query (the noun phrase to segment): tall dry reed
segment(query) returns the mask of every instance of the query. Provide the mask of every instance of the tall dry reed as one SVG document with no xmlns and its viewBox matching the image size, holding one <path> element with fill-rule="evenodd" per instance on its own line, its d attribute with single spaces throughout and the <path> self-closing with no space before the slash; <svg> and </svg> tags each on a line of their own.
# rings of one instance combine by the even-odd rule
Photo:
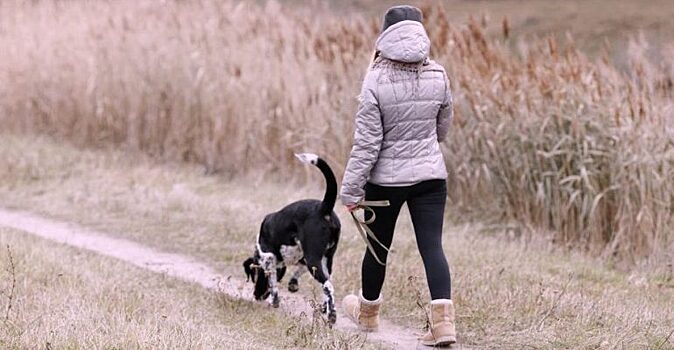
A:
<svg viewBox="0 0 674 350">
<path fill-rule="evenodd" d="M 121 1 L 97 2 L 0 2 L 0 118 L 3 130 L 48 133 L 87 146 L 118 145 L 161 157 L 202 163 L 208 171 L 236 175 L 304 178 L 308 171 L 292 160 L 292 152 L 310 150 L 323 155 L 341 171 L 349 153 L 357 93 L 380 27 L 377 18 L 337 18 L 300 9 L 291 10 L 269 1 L 263 8 L 246 2 L 218 1 Z M 651 255 L 666 256 L 674 249 L 673 225 L 674 195 L 673 61 L 655 64 L 645 58 L 645 43 L 636 43 L 629 49 L 629 71 L 619 70 L 606 58 L 594 61 L 576 50 L 572 42 L 561 44 L 551 39 L 519 43 L 504 20 L 502 38 L 485 37 L 485 20 L 462 24 L 449 23 L 442 7 L 426 7 L 426 24 L 433 42 L 432 57 L 448 68 L 454 90 L 456 117 L 450 140 L 444 145 L 454 206 L 458 209 L 520 222 L 551 232 L 558 243 L 630 260 Z"/>
</svg>

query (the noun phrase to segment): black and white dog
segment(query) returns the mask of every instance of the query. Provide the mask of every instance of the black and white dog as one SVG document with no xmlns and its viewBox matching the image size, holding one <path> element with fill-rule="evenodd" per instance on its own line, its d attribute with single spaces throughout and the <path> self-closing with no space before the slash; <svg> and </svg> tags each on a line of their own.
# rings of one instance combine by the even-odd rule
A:
<svg viewBox="0 0 674 350">
<path fill-rule="evenodd" d="M 332 324 L 336 321 L 334 289 L 330 281 L 332 270 L 333 257 L 337 248 L 341 227 L 340 221 L 333 211 L 337 194 L 337 185 L 335 177 L 329 165 L 315 154 L 305 153 L 296 155 L 302 162 L 314 165 L 320 169 L 326 179 L 326 189 L 323 200 L 301 200 L 290 204 L 278 211 L 267 215 L 262 222 L 256 245 L 254 256 L 247 259 L 243 264 L 247 277 L 255 283 L 254 297 L 258 300 L 270 299 L 270 304 L 274 307 L 279 307 L 278 284 L 286 272 L 286 266 L 298 265 L 288 284 L 288 290 L 295 293 L 298 289 L 298 279 L 307 270 L 322 286 L 324 296 L 323 309 Z"/>
</svg>

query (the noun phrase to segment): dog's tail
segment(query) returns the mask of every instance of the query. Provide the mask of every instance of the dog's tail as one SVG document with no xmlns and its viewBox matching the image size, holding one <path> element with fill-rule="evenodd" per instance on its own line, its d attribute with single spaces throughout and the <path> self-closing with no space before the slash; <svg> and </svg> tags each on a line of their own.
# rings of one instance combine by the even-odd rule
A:
<svg viewBox="0 0 674 350">
<path fill-rule="evenodd" d="M 309 153 L 294 154 L 299 160 L 305 163 L 314 165 L 320 169 L 324 176 L 326 181 L 326 191 L 320 209 L 322 215 L 327 215 L 331 213 L 335 205 L 337 194 L 337 184 L 335 176 L 329 165 L 322 159 L 315 154 Z"/>
</svg>

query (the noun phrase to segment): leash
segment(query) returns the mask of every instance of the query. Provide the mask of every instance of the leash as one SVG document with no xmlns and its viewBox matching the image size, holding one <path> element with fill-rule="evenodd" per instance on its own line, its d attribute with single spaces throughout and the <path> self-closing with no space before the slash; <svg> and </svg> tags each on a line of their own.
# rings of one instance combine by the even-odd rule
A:
<svg viewBox="0 0 674 350">
<path fill-rule="evenodd" d="M 356 204 L 356 209 L 350 212 L 354 222 L 361 236 L 367 245 L 367 248 L 374 257 L 375 259 L 380 265 L 385 266 L 387 263 L 383 263 L 377 255 L 368 237 L 375 241 L 380 246 L 388 252 L 389 252 L 389 248 L 379 241 L 368 225 L 375 221 L 376 217 L 374 210 L 370 207 L 386 207 L 390 205 L 389 200 L 380 200 L 378 201 L 361 201 Z M 372 216 L 367 221 L 364 214 L 362 220 L 357 217 L 355 211 L 360 209 L 366 212 L 370 212 Z"/>
</svg>

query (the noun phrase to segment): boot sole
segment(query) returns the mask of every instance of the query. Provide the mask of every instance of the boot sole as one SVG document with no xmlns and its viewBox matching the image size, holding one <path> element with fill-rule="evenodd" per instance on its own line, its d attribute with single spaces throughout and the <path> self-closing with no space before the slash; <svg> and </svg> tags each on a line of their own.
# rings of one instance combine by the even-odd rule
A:
<svg viewBox="0 0 674 350">
<path fill-rule="evenodd" d="M 348 314 L 347 313 L 347 318 L 355 324 L 360 331 L 367 332 L 376 332 L 378 331 L 378 327 L 373 327 L 375 328 L 370 327 L 366 327 L 360 324 L 358 320 L 353 318 Z"/>
<path fill-rule="evenodd" d="M 378 327 L 373 328 L 367 327 L 366 327 L 359 325 L 358 327 L 360 331 L 367 332 L 376 332 L 378 331 Z"/>
<path fill-rule="evenodd" d="M 422 341 L 422 344 L 428 346 L 437 346 L 441 347 L 448 346 L 452 344 L 456 343 L 456 338 L 452 336 L 447 336 L 445 337 L 441 337 L 432 341 Z"/>
</svg>

